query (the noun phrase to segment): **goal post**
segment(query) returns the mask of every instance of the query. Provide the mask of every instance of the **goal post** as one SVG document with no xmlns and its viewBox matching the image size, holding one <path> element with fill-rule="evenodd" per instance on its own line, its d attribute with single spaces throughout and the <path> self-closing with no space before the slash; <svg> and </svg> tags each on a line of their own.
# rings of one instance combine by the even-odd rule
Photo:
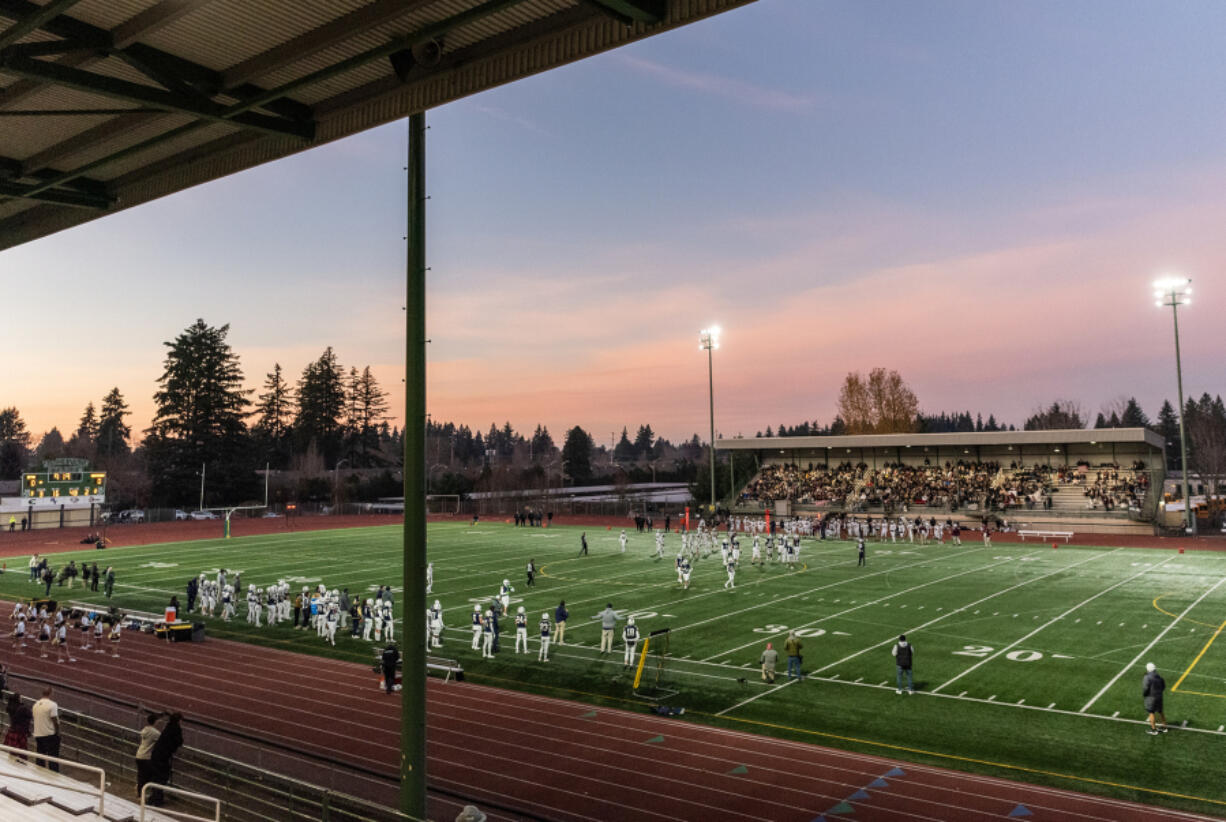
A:
<svg viewBox="0 0 1226 822">
<path fill-rule="evenodd" d="M 651 631 L 644 639 L 633 681 L 633 692 L 636 697 L 657 701 L 676 695 L 677 691 L 660 687 L 660 679 L 665 671 L 669 648 L 670 631 L 668 627 Z"/>
</svg>

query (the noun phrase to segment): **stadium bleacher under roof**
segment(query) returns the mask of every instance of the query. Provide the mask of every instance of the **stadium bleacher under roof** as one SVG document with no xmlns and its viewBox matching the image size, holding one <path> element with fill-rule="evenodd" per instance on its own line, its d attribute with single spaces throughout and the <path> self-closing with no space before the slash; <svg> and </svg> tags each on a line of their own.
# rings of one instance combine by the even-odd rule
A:
<svg viewBox="0 0 1226 822">
<path fill-rule="evenodd" d="M 1145 428 L 1114 428 L 1110 429 L 1069 429 L 1018 431 L 880 434 L 868 435 L 734 438 L 717 440 L 716 450 L 759 452 L 764 461 L 776 462 L 819 461 L 874 461 L 921 462 L 926 458 L 984 460 L 1038 462 L 1070 462 L 1082 459 L 1098 462 L 1154 458 L 1160 466 L 1165 444 L 1161 436 Z"/>
<path fill-rule="evenodd" d="M 747 4 L 755 0 L 43 0 L 0 0 L 0 250 L 206 182 Z"/>
</svg>

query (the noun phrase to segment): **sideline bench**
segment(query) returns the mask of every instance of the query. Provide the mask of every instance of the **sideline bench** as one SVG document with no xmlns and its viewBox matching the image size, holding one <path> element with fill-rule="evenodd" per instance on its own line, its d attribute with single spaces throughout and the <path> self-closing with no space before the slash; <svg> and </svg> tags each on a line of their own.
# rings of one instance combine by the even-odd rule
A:
<svg viewBox="0 0 1226 822">
<path fill-rule="evenodd" d="M 426 660 L 427 676 L 432 671 L 443 673 L 445 682 L 454 678 L 457 681 L 464 681 L 464 671 L 459 660 L 427 655 Z M 376 663 L 372 666 L 372 672 L 382 674 L 381 651 L 375 650 Z M 403 658 L 397 664 L 397 676 L 403 675 Z"/>
<path fill-rule="evenodd" d="M 1028 536 L 1042 539 L 1063 538 L 1067 544 L 1075 532 L 1069 531 L 1043 530 L 1018 530 L 1017 532 L 1024 542 Z"/>
</svg>

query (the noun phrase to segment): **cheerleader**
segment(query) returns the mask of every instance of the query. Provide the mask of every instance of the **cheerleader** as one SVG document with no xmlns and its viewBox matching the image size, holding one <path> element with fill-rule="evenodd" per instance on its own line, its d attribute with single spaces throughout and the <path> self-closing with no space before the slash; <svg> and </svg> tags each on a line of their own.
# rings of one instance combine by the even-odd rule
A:
<svg viewBox="0 0 1226 822">
<path fill-rule="evenodd" d="M 40 658 L 47 658 L 49 654 L 47 650 L 52 639 L 53 633 L 52 626 L 50 620 L 44 619 L 40 624 L 38 639 L 41 649 Z"/>
<path fill-rule="evenodd" d="M 81 615 L 78 626 L 81 633 L 81 650 L 87 650 L 91 648 L 92 621 L 89 613 L 86 612 Z"/>
<path fill-rule="evenodd" d="M 72 657 L 68 645 L 68 632 L 66 621 L 61 623 L 56 632 L 53 642 L 56 646 L 57 650 L 57 663 L 63 663 L 66 656 L 68 662 L 75 663 L 76 659 Z"/>
<path fill-rule="evenodd" d="M 93 644 L 96 654 L 106 653 L 103 646 L 104 632 L 104 626 L 103 621 L 100 616 L 94 620 L 93 629 Z"/>
<path fill-rule="evenodd" d="M 122 618 L 115 620 L 111 625 L 111 629 L 108 638 L 111 644 L 112 652 L 112 658 L 119 658 L 119 646 L 121 638 L 122 628 Z"/>
<path fill-rule="evenodd" d="M 18 653 L 24 653 L 23 649 L 26 647 L 25 639 L 26 631 L 26 619 L 24 611 L 19 611 L 16 616 L 16 624 L 12 634 L 12 649 Z"/>
</svg>

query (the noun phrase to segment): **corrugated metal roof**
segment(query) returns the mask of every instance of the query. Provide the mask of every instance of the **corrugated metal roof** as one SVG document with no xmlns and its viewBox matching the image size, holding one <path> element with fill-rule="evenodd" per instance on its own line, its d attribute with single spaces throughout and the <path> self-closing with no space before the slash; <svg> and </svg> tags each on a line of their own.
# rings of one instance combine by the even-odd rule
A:
<svg viewBox="0 0 1226 822">
<path fill-rule="evenodd" d="M 13 24 L 40 15 L 44 5 L 26 0 L 0 0 L 0 249 L 405 116 L 750 3 L 755 0 L 81 0 L 11 43 L 2 40 Z M 432 39 L 438 53 L 419 50 L 407 61 L 408 45 L 422 46 Z"/>
</svg>

